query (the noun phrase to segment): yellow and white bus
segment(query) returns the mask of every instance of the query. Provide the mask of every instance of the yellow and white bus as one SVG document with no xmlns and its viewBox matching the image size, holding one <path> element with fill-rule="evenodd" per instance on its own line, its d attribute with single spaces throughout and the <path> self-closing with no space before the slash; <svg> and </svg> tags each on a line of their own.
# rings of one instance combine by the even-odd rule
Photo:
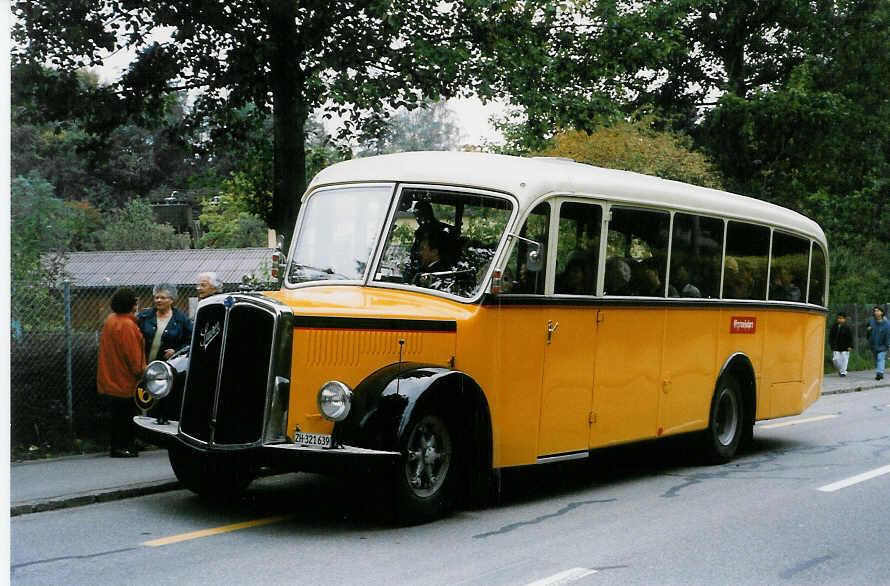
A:
<svg viewBox="0 0 890 586">
<path fill-rule="evenodd" d="M 485 493 L 492 470 L 586 457 L 594 448 L 691 432 L 699 433 L 703 450 L 713 461 L 726 462 L 752 433 L 755 421 L 800 413 L 820 396 L 828 281 L 826 237 L 816 223 L 793 211 L 743 196 L 627 172 L 603 169 L 559 159 L 522 158 L 476 153 L 432 152 L 388 155 L 338 163 L 317 174 L 305 194 L 280 291 L 251 295 L 221 294 L 200 303 L 188 360 L 150 365 L 146 388 L 160 397 L 184 378 L 184 394 L 179 422 L 136 418 L 145 433 L 169 446 L 174 471 L 185 485 L 201 494 L 244 488 L 258 465 L 298 470 L 389 469 L 399 515 L 407 520 L 439 516 L 460 497 Z"/>
</svg>

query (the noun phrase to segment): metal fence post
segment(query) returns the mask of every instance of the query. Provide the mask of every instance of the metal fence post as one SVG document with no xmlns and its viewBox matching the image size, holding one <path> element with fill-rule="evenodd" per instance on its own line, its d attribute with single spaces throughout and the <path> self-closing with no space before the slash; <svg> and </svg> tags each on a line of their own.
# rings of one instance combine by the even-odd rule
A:
<svg viewBox="0 0 890 586">
<path fill-rule="evenodd" d="M 67 419 L 69 431 L 73 438 L 73 382 L 72 359 L 72 331 L 71 308 L 71 301 L 70 280 L 65 279 L 64 285 L 65 325 L 66 351 L 66 378 L 67 400 Z"/>
</svg>

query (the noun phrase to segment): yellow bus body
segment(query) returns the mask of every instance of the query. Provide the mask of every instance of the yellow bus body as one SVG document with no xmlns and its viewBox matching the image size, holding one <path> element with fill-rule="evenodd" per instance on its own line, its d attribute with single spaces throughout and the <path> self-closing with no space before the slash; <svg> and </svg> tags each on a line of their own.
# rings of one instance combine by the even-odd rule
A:
<svg viewBox="0 0 890 586">
<path fill-rule="evenodd" d="M 334 424 L 322 418 L 315 402 L 316 390 L 334 376 L 353 388 L 373 371 L 400 360 L 458 368 L 476 380 L 485 393 L 492 419 L 494 468 L 545 462 L 546 457 L 705 429 L 715 382 L 728 359 L 739 352 L 750 358 L 756 377 L 756 421 L 801 413 L 820 396 L 825 319 L 823 312 L 755 307 L 680 308 L 671 306 L 627 307 L 608 305 L 468 305 L 420 293 L 369 287 L 321 286 L 266 293 L 291 307 L 295 314 L 390 319 L 428 319 L 456 321 L 455 332 L 426 332 L 380 329 L 299 327 L 294 329 L 288 437 L 296 431 L 330 434 Z M 730 333 L 731 319 L 740 316 L 757 320 L 754 333 Z M 560 324 L 547 344 L 547 322 Z"/>
</svg>

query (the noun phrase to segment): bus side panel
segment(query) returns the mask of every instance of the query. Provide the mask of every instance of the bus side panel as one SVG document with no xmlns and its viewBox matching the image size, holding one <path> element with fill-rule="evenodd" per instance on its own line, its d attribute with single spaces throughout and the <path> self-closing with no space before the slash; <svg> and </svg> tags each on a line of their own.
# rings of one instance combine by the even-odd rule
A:
<svg viewBox="0 0 890 586">
<path fill-rule="evenodd" d="M 756 408 L 755 419 L 769 417 L 770 401 L 770 394 L 764 384 L 766 380 L 763 374 L 763 362 L 764 346 L 767 335 L 765 327 L 766 311 L 741 307 L 742 308 L 726 308 L 721 311 L 717 326 L 718 347 L 716 367 L 719 371 L 734 353 L 741 353 L 749 358 L 753 367 L 756 384 Z M 754 327 L 746 328 L 738 325 L 754 323 Z M 710 391 L 713 395 L 714 385 Z M 710 409 L 710 399 L 707 403 Z M 716 379 L 712 384 L 716 384 Z"/>
<path fill-rule="evenodd" d="M 796 412 L 802 395 L 805 318 L 803 314 L 791 311 L 773 310 L 765 313 L 764 324 L 767 335 L 764 347 L 762 374 L 762 380 L 765 388 L 769 390 L 770 402 L 769 417 L 772 418 Z"/>
<path fill-rule="evenodd" d="M 718 324 L 720 316 L 719 309 L 669 309 L 666 313 L 662 368 L 662 389 L 659 400 L 659 433 L 665 435 L 707 428 L 710 402 L 713 393 L 717 372 Z"/>
<path fill-rule="evenodd" d="M 807 318 L 807 325 L 805 335 L 804 357 L 803 396 L 802 410 L 806 408 L 820 397 L 824 372 L 825 335 L 826 327 L 826 316 L 819 314 L 810 314 Z"/>
<path fill-rule="evenodd" d="M 661 362 L 664 334 L 665 308 L 608 308 L 601 312 L 597 333 L 598 338 L 594 384 L 594 410 L 597 422 L 591 427 L 591 448 L 656 437 L 659 395 L 661 391 Z"/>
<path fill-rule="evenodd" d="M 787 312 L 775 312 L 771 317 L 771 323 L 775 327 L 770 330 L 771 344 L 779 344 L 784 337 L 788 345 L 800 348 L 795 362 L 785 365 L 778 363 L 770 363 L 771 385 L 771 407 L 770 414 L 772 418 L 799 414 L 820 396 L 823 367 L 824 343 L 824 317 L 818 315 Z M 781 358 L 789 359 L 788 353 L 776 350 Z M 798 372 L 792 372 L 790 368 L 800 368 Z M 797 379 L 791 379 L 796 373 Z"/>
<path fill-rule="evenodd" d="M 493 317 L 496 329 L 487 346 L 468 352 L 466 359 L 462 347 L 458 367 L 472 361 L 475 367 L 466 366 L 486 392 L 492 414 L 493 442 L 493 460 L 495 468 L 531 464 L 537 461 L 538 435 L 541 406 L 541 389 L 546 338 L 546 320 L 542 308 L 531 306 L 504 306 L 484 313 L 489 328 Z M 487 372 L 491 375 L 474 374 Z"/>
</svg>

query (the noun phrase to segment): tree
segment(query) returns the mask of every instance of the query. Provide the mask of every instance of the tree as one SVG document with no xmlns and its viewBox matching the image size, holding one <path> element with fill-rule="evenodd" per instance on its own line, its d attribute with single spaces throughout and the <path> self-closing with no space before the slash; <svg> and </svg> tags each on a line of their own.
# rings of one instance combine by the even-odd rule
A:
<svg viewBox="0 0 890 586">
<path fill-rule="evenodd" d="M 197 244 L 202 248 L 232 248 L 263 247 L 267 245 L 268 228 L 261 218 L 249 212 L 249 203 L 253 199 L 251 189 L 253 184 L 246 175 L 234 174 L 230 179 L 224 182 L 220 195 L 212 200 L 204 201 L 200 221 L 208 228 Z"/>
<path fill-rule="evenodd" d="M 19 60 L 49 62 L 62 71 L 103 62 L 106 56 L 122 47 L 139 49 L 138 57 L 115 88 L 130 99 L 140 98 L 145 105 L 160 104 L 164 96 L 183 89 L 196 93 L 193 121 L 251 104 L 263 111 L 272 112 L 274 123 L 274 179 L 271 221 L 282 234 L 292 231 L 306 179 L 303 128 L 308 117 L 318 106 L 344 117 L 344 133 L 360 128 L 376 134 L 384 107 L 414 106 L 427 97 L 452 96 L 458 84 L 460 63 L 471 55 L 458 37 L 462 21 L 458 3 L 445 4 L 432 0 L 364 0 L 360 2 L 273 2 L 250 0 L 193 3 L 182 0 L 89 0 L 73 4 L 65 0 L 16 1 L 13 12 L 19 20 L 12 34 L 21 48 L 15 55 Z M 171 41 L 150 43 L 149 34 L 160 27 L 170 31 Z"/>
<path fill-rule="evenodd" d="M 98 233 L 99 246 L 105 250 L 156 250 L 185 249 L 189 248 L 190 238 L 188 234 L 177 234 L 169 224 L 161 224 L 157 223 L 150 205 L 146 201 L 139 199 L 133 199 L 126 203 L 123 208 L 114 212 L 106 222 L 106 227 Z"/>
<path fill-rule="evenodd" d="M 54 197 L 54 186 L 34 171 L 26 175 L 16 177 L 10 184 L 11 208 L 11 237 L 10 241 L 11 279 L 11 316 L 23 329 L 49 325 L 43 322 L 49 314 L 59 323 L 64 312 L 58 311 L 47 312 L 46 307 L 61 309 L 58 296 L 52 293 L 64 277 L 68 253 L 76 241 L 88 239 L 90 233 L 95 227 L 96 214 L 87 206 L 70 204 Z"/>
<path fill-rule="evenodd" d="M 66 200 L 85 200 L 102 209 L 122 206 L 128 199 L 149 193 L 165 182 L 182 185 L 198 170 L 207 167 L 195 165 L 182 144 L 165 128 L 148 129 L 135 123 L 122 112 L 123 107 L 107 86 L 99 86 L 96 75 L 80 70 L 69 75 L 34 64 L 19 63 L 12 70 L 13 85 L 11 137 L 12 170 L 15 175 L 25 175 L 33 170 L 54 184 L 56 197 Z M 175 125 L 182 117 L 182 102 L 178 96 L 169 96 L 164 107 L 168 122 Z"/>
<path fill-rule="evenodd" d="M 454 150 L 460 141 L 460 131 L 445 101 L 428 101 L 421 107 L 410 110 L 403 108 L 395 112 L 387 121 L 380 135 L 365 143 L 357 156 L 364 156 L 400 152 L 432 150 Z"/>
<path fill-rule="evenodd" d="M 632 122 L 624 121 L 601 127 L 590 134 L 580 131 L 561 132 L 552 138 L 550 147 L 536 154 L 544 156 L 568 157 L 576 161 L 607 168 L 626 170 L 713 188 L 721 188 L 720 175 L 714 171 L 706 157 L 700 153 L 693 151 L 688 138 L 655 128 L 654 119 L 650 117 L 641 121 Z"/>
</svg>

